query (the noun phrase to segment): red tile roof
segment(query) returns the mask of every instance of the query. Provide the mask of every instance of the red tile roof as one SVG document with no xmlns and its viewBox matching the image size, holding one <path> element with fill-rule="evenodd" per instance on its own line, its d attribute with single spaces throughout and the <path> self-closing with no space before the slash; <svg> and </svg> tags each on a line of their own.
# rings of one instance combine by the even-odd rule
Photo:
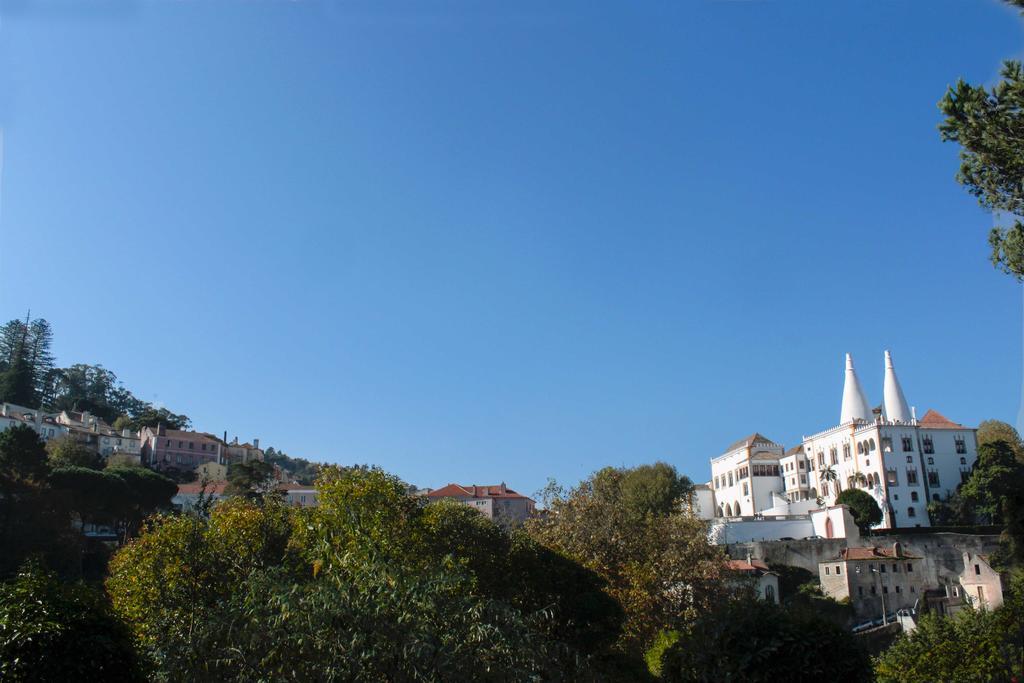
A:
<svg viewBox="0 0 1024 683">
<path fill-rule="evenodd" d="M 446 486 L 426 493 L 427 497 L 434 498 L 454 497 L 461 498 L 491 498 L 514 499 L 530 499 L 509 488 L 503 483 L 498 485 L 479 486 L 475 485 L 467 486 L 451 483 Z"/>
<path fill-rule="evenodd" d="M 897 559 L 921 559 L 917 557 L 907 554 L 900 549 L 899 553 L 895 547 L 871 547 L 869 548 L 847 548 L 842 550 L 840 554 L 840 560 L 848 560 Z"/>
<path fill-rule="evenodd" d="M 962 424 L 953 422 L 933 409 L 929 409 L 919 421 L 920 426 L 935 429 L 966 429 Z"/>
<path fill-rule="evenodd" d="M 731 571 L 749 572 L 764 571 L 768 571 L 769 567 L 763 562 L 759 560 L 754 559 L 749 561 L 745 560 L 727 560 L 726 565 L 727 569 Z"/>
<path fill-rule="evenodd" d="M 224 481 L 212 481 L 207 483 L 205 490 L 206 494 L 223 495 L 228 482 Z M 201 481 L 178 485 L 178 494 L 198 494 L 203 488 Z"/>
</svg>

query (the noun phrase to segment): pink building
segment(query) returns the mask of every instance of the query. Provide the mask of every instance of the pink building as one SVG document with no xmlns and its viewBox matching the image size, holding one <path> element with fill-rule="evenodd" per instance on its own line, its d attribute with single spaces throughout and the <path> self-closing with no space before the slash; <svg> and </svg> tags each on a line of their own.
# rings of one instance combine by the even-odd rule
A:
<svg viewBox="0 0 1024 683">
<path fill-rule="evenodd" d="M 175 469 L 185 471 L 191 471 L 202 464 L 212 462 L 225 465 L 222 441 L 209 434 L 196 432 L 166 429 L 161 425 L 156 428 L 144 427 L 141 434 L 142 442 L 141 450 L 143 463 L 157 470 Z"/>
<path fill-rule="evenodd" d="M 535 504 L 533 500 L 509 488 L 505 484 L 486 486 L 464 486 L 452 483 L 439 489 L 430 491 L 425 494 L 428 499 L 437 500 L 448 498 L 456 500 L 475 509 L 496 522 L 510 526 L 521 524 L 534 512 Z"/>
</svg>

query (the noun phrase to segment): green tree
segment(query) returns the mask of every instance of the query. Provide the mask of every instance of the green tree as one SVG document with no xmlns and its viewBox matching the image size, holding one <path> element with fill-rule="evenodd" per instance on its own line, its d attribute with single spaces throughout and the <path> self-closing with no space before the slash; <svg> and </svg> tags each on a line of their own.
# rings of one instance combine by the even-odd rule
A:
<svg viewBox="0 0 1024 683">
<path fill-rule="evenodd" d="M 128 467 L 107 467 L 105 474 L 118 478 L 125 483 L 126 496 L 120 500 L 114 509 L 121 522 L 125 539 L 134 537 L 138 532 L 143 521 L 156 512 L 171 509 L 171 500 L 177 492 L 177 484 L 166 476 L 145 468 L 136 466 Z"/>
<path fill-rule="evenodd" d="M 855 682 L 872 680 L 871 660 L 866 652 L 859 647 L 851 633 L 831 622 L 805 612 L 793 613 L 767 602 L 755 600 L 728 600 L 711 610 L 704 612 L 687 628 L 680 631 L 678 640 L 663 653 L 661 680 L 669 683 L 690 682 L 746 681 L 771 683 L 785 680 Z"/>
<path fill-rule="evenodd" d="M 1024 465 L 1017 458 L 1012 445 L 1004 441 L 992 441 L 979 446 L 977 458 L 969 478 L 959 489 L 959 496 L 974 512 L 977 520 L 983 523 L 1000 525 L 1004 527 L 1003 539 L 1004 543 L 1003 558 L 1012 562 L 1024 562 Z"/>
<path fill-rule="evenodd" d="M 49 474 L 46 446 L 35 431 L 26 425 L 15 425 L 0 433 L 0 482 L 16 483 L 30 481 L 40 482 Z"/>
<path fill-rule="evenodd" d="M 0 402 L 6 402 L 26 407 L 37 407 L 36 394 L 32 369 L 23 351 L 19 352 L 8 367 L 0 373 Z"/>
<path fill-rule="evenodd" d="M 594 571 L 606 581 L 606 590 L 622 607 L 627 618 L 619 645 L 624 651 L 639 658 L 660 631 L 680 627 L 701 611 L 710 608 L 719 598 L 723 589 L 720 578 L 725 558 L 719 547 L 708 544 L 706 523 L 678 505 L 650 504 L 651 496 L 639 495 L 629 486 L 624 487 L 634 469 L 604 468 L 567 493 L 552 482 L 543 496 L 547 513 L 527 522 L 526 530 L 538 542 Z"/>
<path fill-rule="evenodd" d="M 837 496 L 836 503 L 848 505 L 855 522 L 862 533 L 867 533 L 874 526 L 882 522 L 882 511 L 873 497 L 861 489 L 850 488 L 843 491 Z"/>
<path fill-rule="evenodd" d="M 98 453 L 79 442 L 69 434 L 49 441 L 46 445 L 49 463 L 52 468 L 73 467 L 83 467 L 98 470 L 104 468 L 104 460 Z"/>
<path fill-rule="evenodd" d="M 50 476 L 50 483 L 54 496 L 62 498 L 66 506 L 77 514 L 83 527 L 86 523 L 103 524 L 114 523 L 119 518 L 122 507 L 128 499 L 129 491 L 125 481 L 118 476 L 107 471 L 99 471 L 83 467 L 67 467 L 53 470 Z"/>
<path fill-rule="evenodd" d="M 229 496 L 239 496 L 256 499 L 275 492 L 277 483 L 274 477 L 274 469 L 271 464 L 260 461 L 253 461 L 246 463 L 236 463 L 229 466 L 227 477 L 228 484 L 224 493 Z"/>
<path fill-rule="evenodd" d="M 89 680 L 123 682 L 145 680 L 130 631 L 112 612 L 102 593 L 80 583 L 64 583 L 35 564 L 28 564 L 13 580 L 0 584 L 0 679 L 13 682 L 28 681 L 76 681 Z"/>
<path fill-rule="evenodd" d="M 1024 214 L 1024 155 L 1020 152 L 1024 141 L 1024 73 L 1019 61 L 1005 61 L 1001 74 L 1002 79 L 989 90 L 982 85 L 971 85 L 961 79 L 948 89 L 938 105 L 944 117 L 939 126 L 941 139 L 961 144 L 960 163 L 957 179 L 988 211 L 1006 214 L 1012 221 L 1012 225 L 992 228 L 989 235 L 993 265 L 1020 280 L 1024 278 L 1024 225 L 1018 217 Z"/>
<path fill-rule="evenodd" d="M 575 564 L 570 570 L 523 536 L 516 541 L 469 508 L 429 507 L 407 495 L 403 482 L 378 470 L 328 468 L 318 483 L 321 504 L 315 508 L 291 509 L 276 499 L 229 498 L 212 507 L 208 518 L 188 515 L 152 517 L 142 534 L 113 557 L 107 587 L 117 612 L 130 624 L 161 676 L 192 680 L 358 680 L 437 681 L 463 679 L 490 681 L 553 680 L 612 680 L 592 673 L 594 666 L 607 663 L 591 643 L 587 652 L 577 652 L 567 640 L 586 643 L 588 595 L 603 599 L 598 579 Z M 596 642 L 612 641 L 601 621 L 592 631 Z M 561 588 L 570 582 L 576 591 Z"/>
<path fill-rule="evenodd" d="M 1009 444 L 1020 461 L 1024 462 L 1024 443 L 1016 429 L 1007 423 L 997 420 L 985 420 L 978 425 L 976 436 L 978 446 L 997 441 L 1003 441 Z"/>
</svg>

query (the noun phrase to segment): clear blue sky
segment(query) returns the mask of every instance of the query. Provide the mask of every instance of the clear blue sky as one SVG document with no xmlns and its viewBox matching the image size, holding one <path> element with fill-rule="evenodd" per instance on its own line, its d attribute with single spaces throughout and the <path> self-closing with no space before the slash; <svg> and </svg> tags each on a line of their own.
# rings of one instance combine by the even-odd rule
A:
<svg viewBox="0 0 1024 683">
<path fill-rule="evenodd" d="M 852 352 L 871 400 L 880 402 L 883 348 L 892 349 L 909 403 L 970 424 L 991 416 L 1016 422 L 1021 382 L 1021 288 L 990 268 L 985 237 L 991 220 L 954 181 L 957 148 L 938 139 L 936 102 L 956 76 L 991 83 L 1003 58 L 1019 55 L 1024 23 L 998 2 L 426 2 L 9 2 L 0 5 L 0 124 L 3 128 L 0 320 L 32 313 L 52 321 L 60 364 L 102 363 L 139 396 L 190 415 L 200 430 L 232 433 L 312 459 L 378 464 L 421 486 L 504 481 L 530 494 L 550 476 L 571 484 L 601 466 L 667 460 L 700 481 L 708 476 L 707 458 L 754 429 L 787 444 L 838 421 L 844 352 Z"/>
</svg>

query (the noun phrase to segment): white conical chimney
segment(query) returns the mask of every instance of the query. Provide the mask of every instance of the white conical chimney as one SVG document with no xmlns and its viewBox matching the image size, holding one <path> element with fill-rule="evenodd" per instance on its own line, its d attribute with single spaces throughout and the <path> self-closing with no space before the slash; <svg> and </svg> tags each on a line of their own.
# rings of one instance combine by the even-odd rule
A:
<svg viewBox="0 0 1024 683">
<path fill-rule="evenodd" d="M 896 376 L 890 352 L 885 350 L 885 369 L 883 394 L 884 398 L 884 409 L 887 420 L 905 422 L 911 422 L 912 416 L 903 392 Z"/>
<path fill-rule="evenodd" d="M 871 421 L 872 413 L 868 403 L 855 372 L 851 355 L 846 353 L 846 366 L 843 393 L 840 424 L 845 424 L 854 420 Z"/>
</svg>

